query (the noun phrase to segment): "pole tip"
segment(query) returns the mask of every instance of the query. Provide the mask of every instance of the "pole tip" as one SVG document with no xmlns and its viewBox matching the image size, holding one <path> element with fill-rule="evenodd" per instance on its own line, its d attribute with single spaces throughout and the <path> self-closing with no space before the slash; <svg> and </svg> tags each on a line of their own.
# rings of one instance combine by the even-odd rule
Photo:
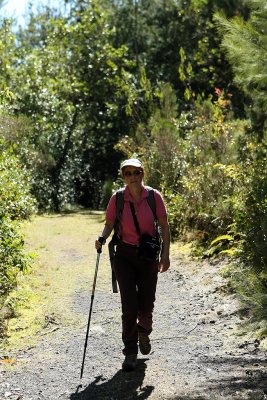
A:
<svg viewBox="0 0 267 400">
<path fill-rule="evenodd" d="M 82 388 L 82 384 L 79 384 L 76 390 L 76 393 L 78 393 L 80 388 Z"/>
</svg>

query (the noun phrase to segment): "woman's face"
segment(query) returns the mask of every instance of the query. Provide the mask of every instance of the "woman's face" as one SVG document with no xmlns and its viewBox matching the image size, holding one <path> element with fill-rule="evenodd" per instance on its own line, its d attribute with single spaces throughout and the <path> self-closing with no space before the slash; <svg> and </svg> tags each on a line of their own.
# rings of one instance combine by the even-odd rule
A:
<svg viewBox="0 0 267 400">
<path fill-rule="evenodd" d="M 143 170 L 140 168 L 135 167 L 131 166 L 128 166 L 123 169 L 123 175 L 126 185 L 131 186 L 141 186 L 143 178 Z"/>
</svg>

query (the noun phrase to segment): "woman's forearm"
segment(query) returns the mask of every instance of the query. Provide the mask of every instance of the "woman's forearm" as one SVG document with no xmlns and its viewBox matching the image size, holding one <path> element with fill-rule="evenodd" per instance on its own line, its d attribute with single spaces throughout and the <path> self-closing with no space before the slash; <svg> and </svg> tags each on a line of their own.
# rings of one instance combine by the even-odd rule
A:
<svg viewBox="0 0 267 400">
<path fill-rule="evenodd" d="M 101 236 L 103 236 L 105 239 L 106 240 L 110 235 L 113 229 L 114 224 L 112 222 L 108 221 L 106 221 L 106 222 L 103 229 Z"/>
<path fill-rule="evenodd" d="M 170 242 L 170 231 L 169 224 L 163 224 L 165 225 L 161 226 L 162 239 L 163 243 L 163 252 L 164 256 L 169 256 Z"/>
</svg>

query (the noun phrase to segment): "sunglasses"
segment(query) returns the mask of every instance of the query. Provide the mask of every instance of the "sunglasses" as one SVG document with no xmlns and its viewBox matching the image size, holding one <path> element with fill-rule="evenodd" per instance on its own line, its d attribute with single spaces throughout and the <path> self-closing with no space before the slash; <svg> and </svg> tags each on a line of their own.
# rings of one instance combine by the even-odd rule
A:
<svg viewBox="0 0 267 400">
<path fill-rule="evenodd" d="M 125 177 L 129 177 L 133 175 L 134 176 L 138 176 L 143 173 L 142 172 L 141 170 L 134 170 L 133 172 L 129 171 L 126 171 L 124 174 Z"/>
</svg>

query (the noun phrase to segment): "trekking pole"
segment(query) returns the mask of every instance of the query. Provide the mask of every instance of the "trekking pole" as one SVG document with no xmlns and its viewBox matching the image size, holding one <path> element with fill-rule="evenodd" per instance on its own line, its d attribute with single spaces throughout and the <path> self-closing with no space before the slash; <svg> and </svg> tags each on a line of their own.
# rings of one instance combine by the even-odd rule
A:
<svg viewBox="0 0 267 400">
<path fill-rule="evenodd" d="M 84 367 L 85 358 L 87 346 L 88 339 L 90 326 L 90 322 L 91 318 L 94 295 L 98 270 L 99 261 L 101 252 L 102 252 L 102 246 L 100 247 L 97 251 L 97 256 L 95 272 L 93 284 L 92 288 L 91 301 L 89 314 L 87 328 L 86 337 L 85 341 L 83 357 L 82 364 L 81 368 L 80 379 L 82 379 Z M 99 237 L 98 240 L 101 244 L 102 245 L 103 244 L 104 240 L 104 238 L 103 237 Z"/>
</svg>

